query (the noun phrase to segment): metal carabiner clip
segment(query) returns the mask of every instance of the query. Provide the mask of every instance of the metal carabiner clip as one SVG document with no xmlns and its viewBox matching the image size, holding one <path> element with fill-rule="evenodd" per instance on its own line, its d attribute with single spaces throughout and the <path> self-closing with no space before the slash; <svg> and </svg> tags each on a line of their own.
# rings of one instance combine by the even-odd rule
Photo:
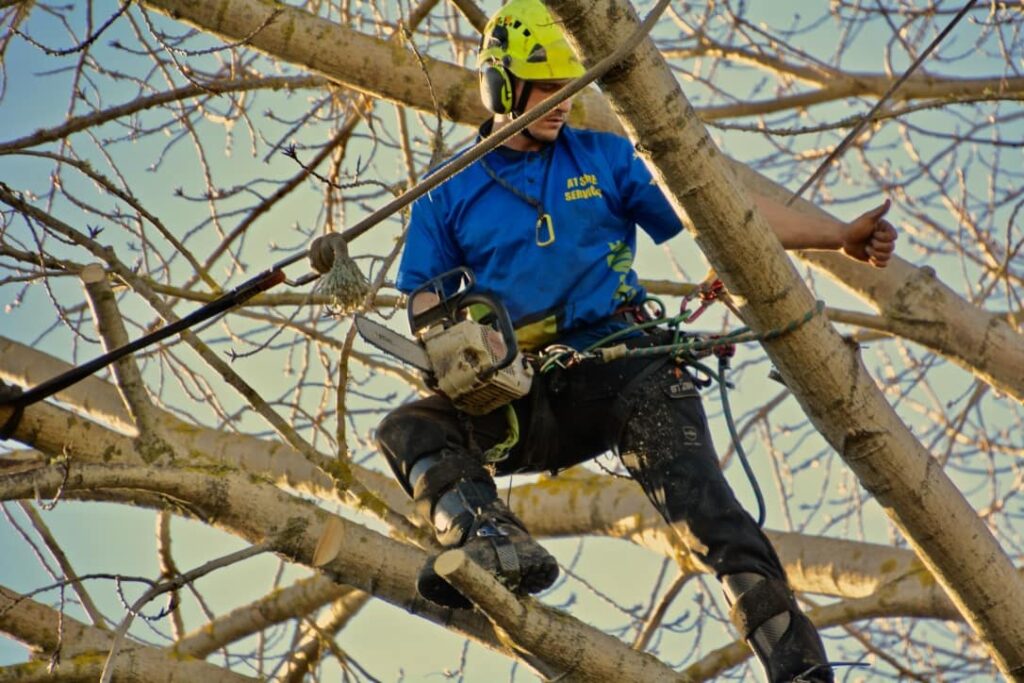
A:
<svg viewBox="0 0 1024 683">
<path fill-rule="evenodd" d="M 555 235 L 552 220 L 548 213 L 543 213 L 538 218 L 535 228 L 535 242 L 537 246 L 544 247 L 552 244 L 555 240 Z"/>
</svg>

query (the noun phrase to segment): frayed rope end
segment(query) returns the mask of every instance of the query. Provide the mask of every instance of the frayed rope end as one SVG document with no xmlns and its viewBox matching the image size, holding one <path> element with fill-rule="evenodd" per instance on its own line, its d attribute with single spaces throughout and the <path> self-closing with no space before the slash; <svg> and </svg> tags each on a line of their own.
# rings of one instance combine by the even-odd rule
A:
<svg viewBox="0 0 1024 683">
<path fill-rule="evenodd" d="M 369 282 L 349 255 L 343 241 L 341 245 L 334 244 L 334 259 L 330 269 L 321 277 L 316 287 L 317 292 L 328 296 L 332 299 L 332 307 L 344 314 L 351 313 L 361 308 L 370 291 Z"/>
</svg>

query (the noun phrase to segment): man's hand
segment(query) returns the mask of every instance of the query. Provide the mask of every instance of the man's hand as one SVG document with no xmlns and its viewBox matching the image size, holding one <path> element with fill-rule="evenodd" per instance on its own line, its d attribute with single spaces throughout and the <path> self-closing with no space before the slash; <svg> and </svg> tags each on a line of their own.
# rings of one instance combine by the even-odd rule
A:
<svg viewBox="0 0 1024 683">
<path fill-rule="evenodd" d="M 336 252 L 347 256 L 347 243 L 340 233 L 329 233 L 316 238 L 312 243 L 308 251 L 308 258 L 311 268 L 321 274 L 327 273 L 334 263 Z"/>
<path fill-rule="evenodd" d="M 854 259 L 871 263 L 875 267 L 882 268 L 886 267 L 894 250 L 898 232 L 884 217 L 890 207 L 890 201 L 886 200 L 882 205 L 863 214 L 846 225 L 842 234 L 842 251 Z"/>
</svg>

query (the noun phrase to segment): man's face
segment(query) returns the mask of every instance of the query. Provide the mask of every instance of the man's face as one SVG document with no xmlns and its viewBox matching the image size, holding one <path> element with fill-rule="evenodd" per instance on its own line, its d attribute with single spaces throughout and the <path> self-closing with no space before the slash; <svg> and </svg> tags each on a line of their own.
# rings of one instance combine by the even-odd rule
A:
<svg viewBox="0 0 1024 683">
<path fill-rule="evenodd" d="M 543 142 L 553 142 L 566 122 L 571 108 L 571 98 L 562 102 L 545 116 L 528 127 L 529 132 L 534 138 Z M 569 81 L 563 80 L 559 81 L 534 81 L 525 109 L 528 110 L 557 91 Z M 522 84 L 518 83 L 516 94 L 518 98 Z"/>
</svg>

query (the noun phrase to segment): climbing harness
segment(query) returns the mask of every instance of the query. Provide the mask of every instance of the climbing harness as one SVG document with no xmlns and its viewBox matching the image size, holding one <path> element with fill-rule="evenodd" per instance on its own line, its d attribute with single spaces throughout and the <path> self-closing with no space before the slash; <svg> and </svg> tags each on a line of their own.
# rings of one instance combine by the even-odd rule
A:
<svg viewBox="0 0 1024 683">
<path fill-rule="evenodd" d="M 758 508 L 757 524 L 763 527 L 766 515 L 764 498 L 738 434 L 728 397 L 728 388 L 734 388 L 727 375 L 738 343 L 771 340 L 792 332 L 821 314 L 825 309 L 824 301 L 819 301 L 802 316 L 781 327 L 761 333 L 755 333 L 746 326 L 724 335 L 700 335 L 684 334 L 679 326 L 695 321 L 716 301 L 724 301 L 724 285 L 717 279 L 703 285 L 681 302 L 679 315 L 664 317 L 665 307 L 659 299 L 649 298 L 661 315 L 651 318 L 635 316 L 642 321 L 608 335 L 581 351 L 562 345 L 555 345 L 545 348 L 539 358 L 539 373 L 544 374 L 556 368 L 569 368 L 588 360 L 606 363 L 622 358 L 669 356 L 675 362 L 692 367 L 709 380 L 718 383 L 725 419 L 739 459 L 755 496 Z M 637 332 L 666 327 L 672 332 L 672 343 L 632 349 L 626 342 L 610 344 L 624 337 L 634 337 Z M 701 361 L 711 356 L 718 360 L 716 371 Z M 688 304 L 696 299 L 700 303 L 695 311 L 689 311 Z M 648 308 L 646 300 L 641 308 Z"/>
</svg>

